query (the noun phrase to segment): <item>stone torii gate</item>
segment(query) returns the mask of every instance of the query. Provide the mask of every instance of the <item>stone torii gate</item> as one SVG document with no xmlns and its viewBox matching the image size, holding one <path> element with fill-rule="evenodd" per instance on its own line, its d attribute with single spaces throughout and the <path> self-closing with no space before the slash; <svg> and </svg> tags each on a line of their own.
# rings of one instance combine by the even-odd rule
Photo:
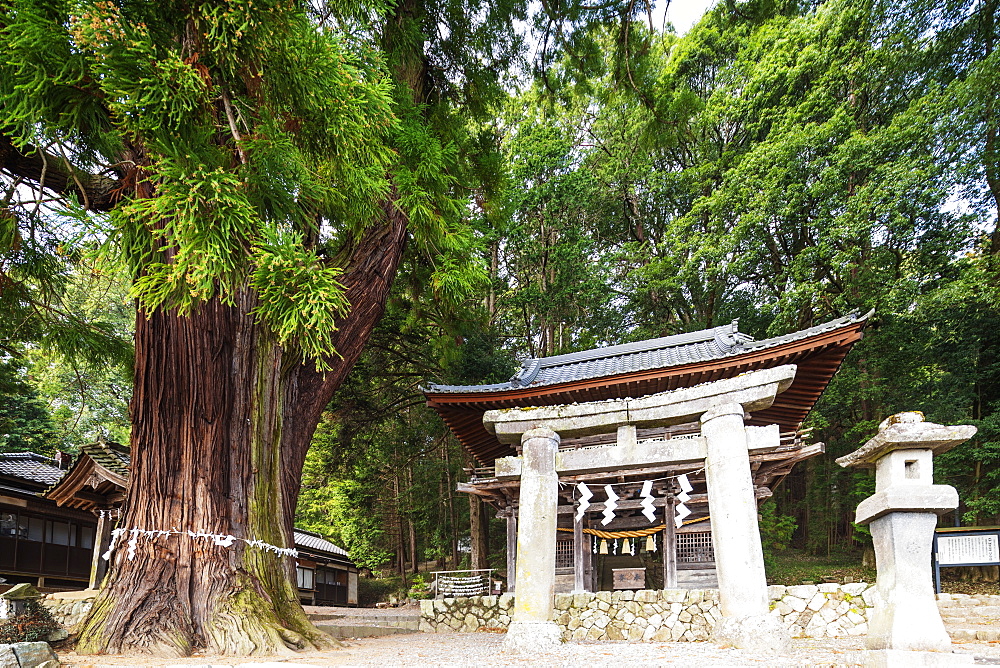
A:
<svg viewBox="0 0 1000 668">
<path fill-rule="evenodd" d="M 521 477 L 520 501 L 518 513 L 515 606 L 506 641 L 511 647 L 531 649 L 561 641 L 559 629 L 552 619 L 554 592 L 559 473 L 614 472 L 654 465 L 704 461 L 719 586 L 722 618 L 713 631 L 713 639 L 724 645 L 769 652 L 785 651 L 791 642 L 787 630 L 768 613 L 767 587 L 757 517 L 757 507 L 748 454 L 752 447 L 772 447 L 778 445 L 778 426 L 747 427 L 744 422 L 749 412 L 766 409 L 793 382 L 796 366 L 787 365 L 682 389 L 642 397 L 549 407 L 516 408 L 486 411 L 482 422 L 503 443 L 521 443 L 523 455 L 495 460 L 496 475 L 498 479 Z M 688 439 L 636 441 L 636 429 L 681 424 L 699 419 L 702 434 Z M 616 444 L 559 452 L 560 439 L 618 431 Z"/>
</svg>

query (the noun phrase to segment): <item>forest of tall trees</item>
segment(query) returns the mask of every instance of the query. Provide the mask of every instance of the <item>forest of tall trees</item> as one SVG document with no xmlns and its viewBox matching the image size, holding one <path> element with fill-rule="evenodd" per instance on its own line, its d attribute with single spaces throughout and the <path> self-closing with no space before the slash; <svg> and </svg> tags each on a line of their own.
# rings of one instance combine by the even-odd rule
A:
<svg viewBox="0 0 1000 668">
<path fill-rule="evenodd" d="M 476 502 L 454 492 L 471 461 L 435 414 L 423 405 L 423 382 L 486 383 L 509 379 L 520 360 L 740 322 L 740 330 L 761 337 L 779 335 L 855 311 L 874 311 L 869 327 L 807 422 L 827 453 L 804 463 L 777 488 L 770 512 L 794 520 L 793 547 L 817 554 L 861 552 L 870 539 L 852 524 L 854 506 L 874 488 L 871 476 L 834 466 L 833 459 L 858 447 L 891 412 L 920 409 L 932 422 L 977 424 L 977 437 L 940 458 L 936 476 L 959 490 L 963 505 L 946 523 L 1000 524 L 1000 54 L 1000 0 L 720 0 L 685 35 L 653 20 L 654 4 L 401 1 L 381 3 L 132 3 L 15 0 L 0 7 L 0 449 L 51 452 L 101 437 L 133 442 L 148 481 L 169 476 L 223 480 L 254 509 L 269 500 L 285 510 L 285 525 L 268 539 L 286 542 L 291 523 L 328 535 L 371 570 L 413 572 L 424 561 L 461 563 Z M 150 602 L 123 591 L 150 591 L 147 577 L 121 562 L 120 589 L 107 594 L 83 641 L 102 651 L 166 646 L 183 655 L 199 642 L 245 642 L 247 628 L 212 628 L 213 603 L 185 623 L 179 640 L 157 619 L 138 641 L 121 636 L 122 620 Z M 205 411 L 225 417 L 212 427 L 170 410 L 165 391 L 180 405 L 239 371 L 243 382 L 212 396 Z M 253 621 L 278 645 L 310 642 L 311 631 L 291 610 Z M 191 521 L 186 510 L 138 496 L 128 518 L 153 528 Z M 264 561 L 226 589 L 207 585 L 199 601 L 255 588 L 282 596 Z M 214 515 L 238 521 L 266 533 L 261 518 L 220 504 Z M 500 526 L 489 544 L 500 561 Z M 168 455 L 183 447 L 183 465 Z"/>
</svg>

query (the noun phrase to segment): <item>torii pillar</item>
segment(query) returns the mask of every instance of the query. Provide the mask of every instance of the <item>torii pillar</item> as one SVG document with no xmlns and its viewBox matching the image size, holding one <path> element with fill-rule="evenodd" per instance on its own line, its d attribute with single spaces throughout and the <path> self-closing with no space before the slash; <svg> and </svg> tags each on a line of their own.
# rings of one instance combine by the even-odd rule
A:
<svg viewBox="0 0 1000 668">
<path fill-rule="evenodd" d="M 495 466 L 497 479 L 522 478 L 518 517 L 516 591 L 512 622 L 505 641 L 509 648 L 535 650 L 560 643 L 560 630 L 552 620 L 555 579 L 556 528 L 559 473 L 616 472 L 655 465 L 705 462 L 719 580 L 722 619 L 712 633 L 718 643 L 765 653 L 785 652 L 791 641 L 787 630 L 769 611 L 754 491 L 749 463 L 749 450 L 778 445 L 778 426 L 746 428 L 743 421 L 747 411 L 769 408 L 777 394 L 790 387 L 796 369 L 792 364 L 691 387 L 637 398 L 548 407 L 495 410 L 484 413 L 484 425 L 504 443 L 522 443 L 522 456 L 497 459 Z M 703 424 L 701 437 L 640 442 L 620 438 L 616 445 L 559 452 L 560 435 L 575 437 L 618 431 L 619 436 L 634 431 L 620 427 L 658 427 L 684 423 L 698 418 Z"/>
</svg>

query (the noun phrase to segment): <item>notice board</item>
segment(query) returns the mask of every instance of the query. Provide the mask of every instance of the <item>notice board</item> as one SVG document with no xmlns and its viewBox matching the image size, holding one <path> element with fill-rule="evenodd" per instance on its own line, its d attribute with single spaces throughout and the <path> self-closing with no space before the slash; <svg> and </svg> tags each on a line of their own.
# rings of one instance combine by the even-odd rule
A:
<svg viewBox="0 0 1000 668">
<path fill-rule="evenodd" d="M 935 568 L 935 590 L 940 594 L 940 568 L 945 567 L 995 565 L 1000 563 L 1000 527 L 957 527 L 936 529 L 932 554 Z"/>
</svg>

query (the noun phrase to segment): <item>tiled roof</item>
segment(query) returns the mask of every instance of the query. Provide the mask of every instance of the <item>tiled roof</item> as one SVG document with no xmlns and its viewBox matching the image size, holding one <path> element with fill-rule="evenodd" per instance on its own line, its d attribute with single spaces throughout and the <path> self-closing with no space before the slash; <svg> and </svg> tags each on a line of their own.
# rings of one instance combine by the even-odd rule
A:
<svg viewBox="0 0 1000 668">
<path fill-rule="evenodd" d="M 425 394 L 492 393 L 531 387 L 537 387 L 710 361 L 768 348 L 809 337 L 866 319 L 870 314 L 862 316 L 856 313 L 783 336 L 756 341 L 749 335 L 738 331 L 738 320 L 721 327 L 615 346 L 550 357 L 530 359 L 522 362 L 520 371 L 506 383 L 467 386 L 431 384 L 424 389 Z"/>
<path fill-rule="evenodd" d="M 294 541 L 296 546 L 335 554 L 347 557 L 348 553 L 343 549 L 329 541 L 314 533 L 296 529 L 294 532 Z"/>
<path fill-rule="evenodd" d="M 80 447 L 83 454 L 87 454 L 97 463 L 112 472 L 127 477 L 130 463 L 130 451 L 128 447 L 114 442 L 100 441 Z"/>
<path fill-rule="evenodd" d="M 58 467 L 55 460 L 35 453 L 27 452 L 20 452 L 16 453 L 0 453 L 0 475 L 10 476 L 46 485 L 50 485 L 59 481 L 66 472 Z"/>
</svg>

